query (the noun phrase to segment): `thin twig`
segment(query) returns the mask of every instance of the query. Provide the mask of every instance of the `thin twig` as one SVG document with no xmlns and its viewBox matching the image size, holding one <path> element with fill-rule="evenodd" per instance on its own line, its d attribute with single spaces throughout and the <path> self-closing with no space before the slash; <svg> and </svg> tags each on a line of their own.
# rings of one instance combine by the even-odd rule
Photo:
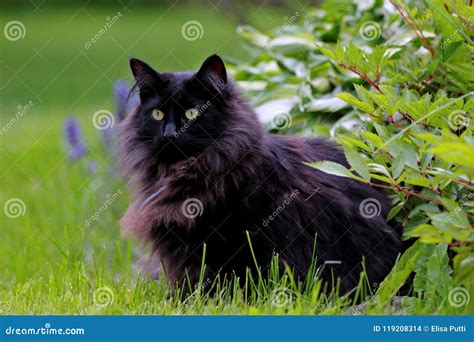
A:
<svg viewBox="0 0 474 342">
<path fill-rule="evenodd" d="M 356 67 L 352 66 L 348 66 L 342 63 L 338 63 L 339 66 L 344 68 L 357 74 L 358 75 L 368 83 L 382 94 L 384 94 L 383 92 L 378 85 L 376 81 L 374 81 L 366 74 L 356 69 Z"/>
<path fill-rule="evenodd" d="M 401 129 L 404 129 L 404 126 L 395 121 L 394 121 L 392 116 L 389 117 L 389 119 L 381 117 L 378 116 L 371 113 L 368 113 L 368 115 L 374 118 L 379 119 L 385 122 L 390 123 L 396 126 Z"/>
<path fill-rule="evenodd" d="M 414 32 L 420 40 L 423 46 L 430 52 L 432 56 L 435 56 L 435 52 L 429 44 L 423 34 L 421 30 L 415 28 L 416 23 L 413 18 L 414 23 L 411 22 L 400 6 L 399 6 L 392 0 L 390 0 L 390 2 L 397 10 L 400 14 L 404 20 L 410 27 Z"/>
<path fill-rule="evenodd" d="M 390 189 L 396 191 L 402 192 L 408 196 L 412 196 L 431 202 L 441 206 L 444 205 L 440 201 L 427 197 L 424 196 L 412 191 L 403 188 L 399 186 L 393 186 L 382 184 L 367 182 L 367 184 L 368 184 L 375 187 L 380 187 Z"/>
</svg>

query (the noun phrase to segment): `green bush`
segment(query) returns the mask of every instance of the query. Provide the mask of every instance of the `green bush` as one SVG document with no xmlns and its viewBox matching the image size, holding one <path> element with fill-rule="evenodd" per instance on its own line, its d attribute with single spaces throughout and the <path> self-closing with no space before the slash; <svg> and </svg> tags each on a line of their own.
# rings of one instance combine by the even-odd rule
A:
<svg viewBox="0 0 474 342">
<path fill-rule="evenodd" d="M 381 303 L 388 303 L 406 282 L 410 287 L 409 296 L 404 297 L 405 304 L 417 309 L 416 313 L 473 313 L 474 301 L 469 298 L 474 289 L 474 188 L 473 87 L 474 79 L 472 33 L 471 23 L 474 18 L 474 8 L 466 1 L 328 1 L 319 8 L 303 14 L 296 12 L 285 20 L 277 30 L 265 34 L 249 26 L 239 27 L 239 33 L 256 56 L 249 63 L 236 63 L 233 72 L 234 76 L 246 90 L 258 113 L 272 131 L 308 135 L 326 135 L 337 140 L 345 150 L 351 169 L 329 162 L 315 162 L 312 166 L 325 172 L 355 179 L 387 189 L 393 199 L 393 207 L 388 217 L 403 225 L 405 239 L 413 238 L 417 240 L 400 259 L 371 302 L 379 308 Z"/>
</svg>

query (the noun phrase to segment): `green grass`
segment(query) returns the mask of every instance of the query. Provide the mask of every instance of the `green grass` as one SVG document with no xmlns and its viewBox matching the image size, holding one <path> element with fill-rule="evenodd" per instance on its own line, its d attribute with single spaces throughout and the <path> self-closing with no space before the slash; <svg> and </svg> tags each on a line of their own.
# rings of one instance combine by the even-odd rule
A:
<svg viewBox="0 0 474 342">
<path fill-rule="evenodd" d="M 348 299 L 335 296 L 325 297 L 317 280 L 305 285 L 295 283 L 289 274 L 280 278 L 274 269 L 270 279 L 260 279 L 254 284 L 249 278 L 244 289 L 224 281 L 219 282 L 215 295 L 211 296 L 198 289 L 189 296 L 180 295 L 170 296 L 170 289 L 162 282 L 142 278 L 137 275 L 138 260 L 146 255 L 146 251 L 136 242 L 124 239 L 121 235 L 118 222 L 129 201 L 126 186 L 116 174 L 115 159 L 103 146 L 99 132 L 92 126 L 91 115 L 99 109 L 114 110 L 112 83 L 118 79 L 129 79 L 128 56 L 138 56 L 161 70 L 179 70 L 196 68 L 203 58 L 214 52 L 239 58 L 247 57 L 235 34 L 236 23 L 225 16 L 219 16 L 209 8 L 184 8 L 180 7 L 148 9 L 132 8 L 133 12 L 123 11 L 123 17 L 88 51 L 83 46 L 103 25 L 107 16 L 113 16 L 119 9 L 103 9 L 85 8 L 53 9 L 45 6 L 41 11 L 2 11 L 2 24 L 12 20 L 21 20 L 27 28 L 25 39 L 13 42 L 2 38 L 0 42 L 1 62 L 0 118 L 2 128 L 14 117 L 18 106 L 32 101 L 33 106 L 0 137 L 0 203 L 2 207 L 8 199 L 19 198 L 25 205 L 25 214 L 13 219 L 1 211 L 0 258 L 0 314 L 343 314 L 351 312 L 344 308 L 351 304 Z M 63 117 L 75 113 L 80 121 L 89 151 L 87 157 L 75 163 L 68 162 L 62 134 Z M 181 25 L 188 20 L 198 20 L 204 27 L 203 39 L 195 42 L 185 41 L 181 35 Z M 283 23 L 283 16 L 273 11 L 252 9 L 252 20 L 273 27 Z M 121 194 L 89 227 L 84 222 L 103 206 L 108 197 L 120 190 Z M 368 307 L 368 313 L 395 313 L 387 302 L 374 300 Z M 405 313 L 433 313 L 420 299 L 405 306 Z M 438 307 L 438 313 L 454 313 L 451 306 Z M 90 162 L 96 162 L 99 168 L 92 174 L 87 167 Z M 357 291 L 369 291 L 363 283 Z"/>
</svg>

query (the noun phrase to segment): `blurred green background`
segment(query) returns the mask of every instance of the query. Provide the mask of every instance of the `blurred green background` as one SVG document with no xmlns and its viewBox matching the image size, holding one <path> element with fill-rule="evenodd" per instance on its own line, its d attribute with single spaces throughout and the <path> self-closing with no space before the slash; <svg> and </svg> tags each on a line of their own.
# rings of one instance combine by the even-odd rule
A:
<svg viewBox="0 0 474 342">
<path fill-rule="evenodd" d="M 219 6 L 204 2 L 182 4 L 175 2 L 147 6 L 134 2 L 126 7 L 115 1 L 106 7 L 89 3 L 84 4 L 72 2 L 70 6 L 58 5 L 45 2 L 39 9 L 32 5 L 16 8 L 2 7 L 2 28 L 8 21 L 19 20 L 25 25 L 25 38 L 15 41 L 9 41 L 4 37 L 0 40 L 2 89 L 0 93 L 3 112 L 13 110 L 18 105 L 32 100 L 37 106 L 54 112 L 77 110 L 78 106 L 110 106 L 111 83 L 118 79 L 131 79 L 127 61 L 130 56 L 136 56 L 147 61 L 159 70 L 183 70 L 196 68 L 203 59 L 213 53 L 242 58 L 248 57 L 235 32 L 237 24 L 248 23 L 267 29 L 283 23 L 284 10 L 257 3 L 250 4 L 244 9 L 240 6 L 227 8 L 222 1 Z M 187 21 L 198 21 L 202 26 L 202 38 L 189 42 L 183 38 L 181 28 Z M 84 46 L 120 11 L 121 15 L 89 50 Z"/>
</svg>

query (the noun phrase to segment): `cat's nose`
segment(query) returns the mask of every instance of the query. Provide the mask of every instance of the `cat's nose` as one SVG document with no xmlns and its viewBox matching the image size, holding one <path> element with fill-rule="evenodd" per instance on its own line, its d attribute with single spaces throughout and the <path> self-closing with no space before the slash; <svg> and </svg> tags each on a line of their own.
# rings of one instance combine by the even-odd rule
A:
<svg viewBox="0 0 474 342">
<path fill-rule="evenodd" d="M 166 124 L 163 131 L 163 137 L 167 138 L 171 138 L 176 137 L 177 133 L 176 130 L 176 126 L 174 123 L 170 122 Z"/>
</svg>

